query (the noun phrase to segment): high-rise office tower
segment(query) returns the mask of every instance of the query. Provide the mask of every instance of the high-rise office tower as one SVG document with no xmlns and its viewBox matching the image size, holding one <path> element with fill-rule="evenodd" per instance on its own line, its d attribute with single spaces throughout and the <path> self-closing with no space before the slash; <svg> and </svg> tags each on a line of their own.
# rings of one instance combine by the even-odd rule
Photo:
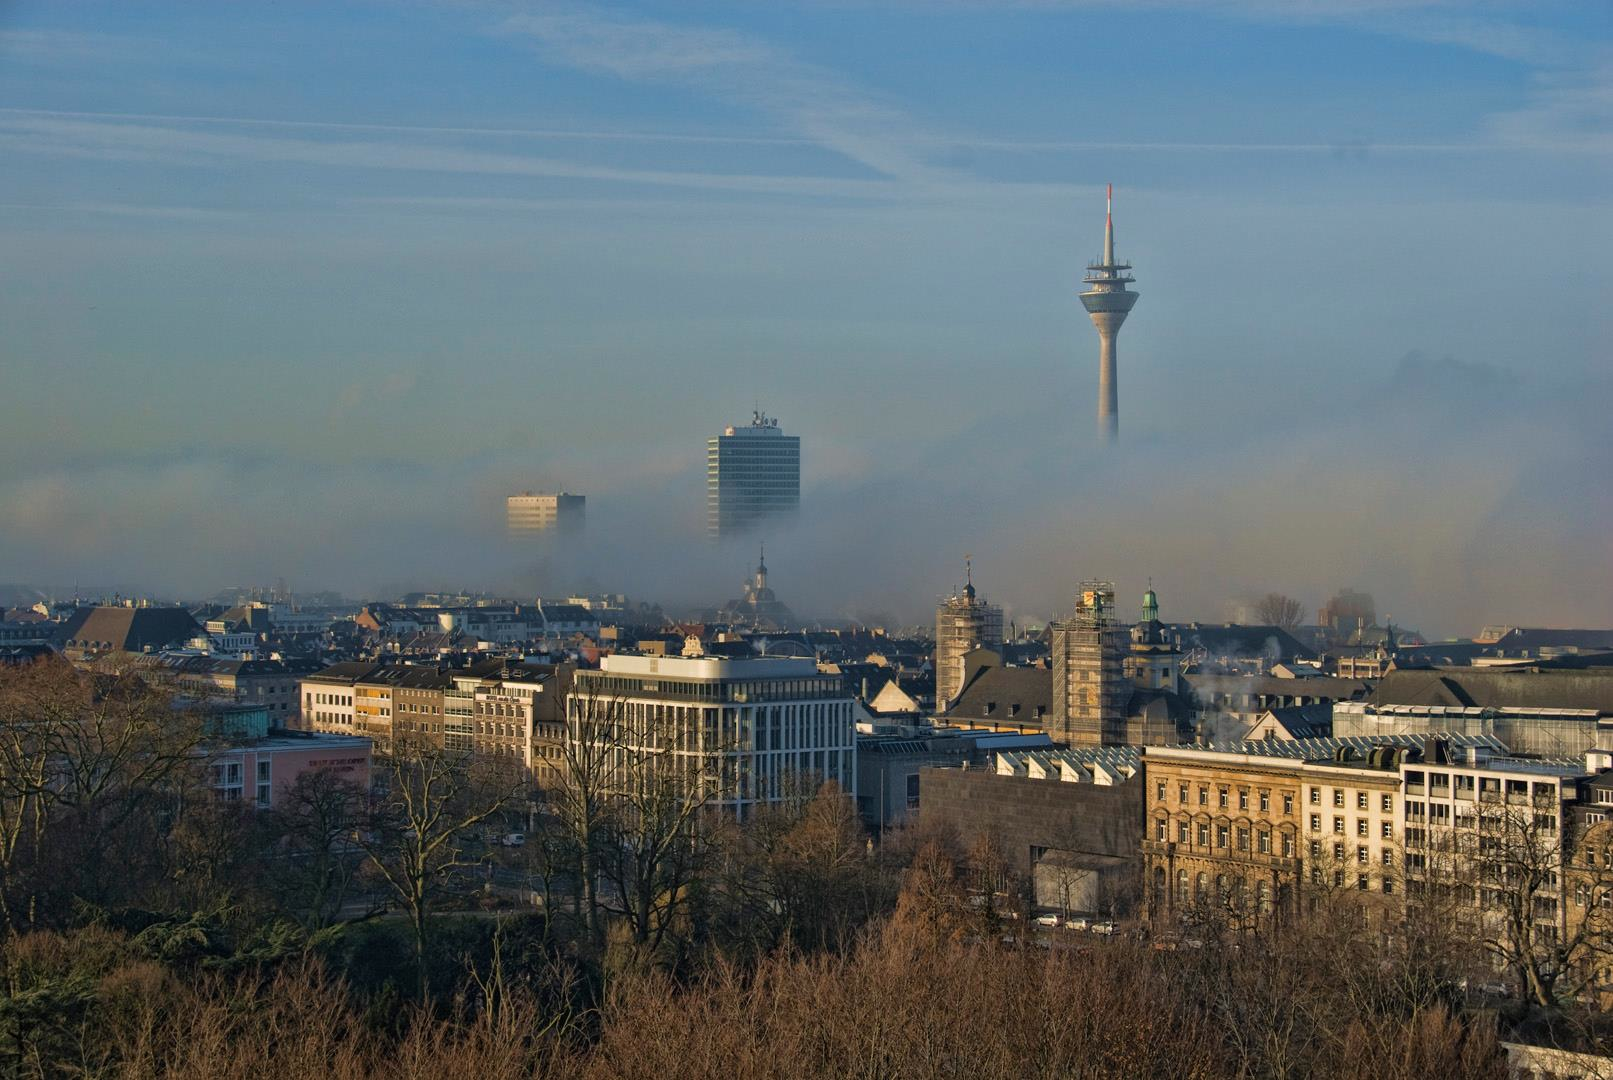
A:
<svg viewBox="0 0 1613 1080">
<path fill-rule="evenodd" d="M 1003 613 L 1001 607 L 988 604 L 978 596 L 972 582 L 972 568 L 966 563 L 966 585 L 961 593 L 947 598 L 937 609 L 935 635 L 936 711 L 944 712 L 961 691 L 966 674 L 963 668 L 965 654 L 977 648 L 999 649 L 1003 643 Z"/>
<path fill-rule="evenodd" d="M 1100 336 L 1100 361 L 1098 419 L 1106 439 L 1111 442 L 1118 437 L 1118 395 L 1116 361 L 1116 341 L 1120 328 L 1139 296 L 1126 285 L 1135 280 L 1129 264 L 1118 263 L 1115 256 L 1112 216 L 1112 185 L 1109 185 L 1105 241 L 1102 260 L 1088 265 L 1084 281 L 1091 287 L 1080 298 Z"/>
<path fill-rule="evenodd" d="M 507 497 L 507 528 L 513 538 L 551 531 L 571 532 L 580 530 L 584 523 L 586 497 L 570 493 L 540 494 L 527 492 Z"/>
<path fill-rule="evenodd" d="M 1129 630 L 1117 622 L 1114 586 L 1109 582 L 1087 581 L 1081 584 L 1074 617 L 1052 625 L 1053 738 L 1073 746 L 1120 745 L 1126 741 L 1126 710 L 1134 687 L 1123 671 L 1129 644 Z"/>
<path fill-rule="evenodd" d="M 708 534 L 715 539 L 743 533 L 763 522 L 793 515 L 800 506 L 800 438 L 782 434 L 777 420 L 757 411 L 748 426 L 728 426 L 722 435 L 709 439 L 707 464 Z"/>
</svg>

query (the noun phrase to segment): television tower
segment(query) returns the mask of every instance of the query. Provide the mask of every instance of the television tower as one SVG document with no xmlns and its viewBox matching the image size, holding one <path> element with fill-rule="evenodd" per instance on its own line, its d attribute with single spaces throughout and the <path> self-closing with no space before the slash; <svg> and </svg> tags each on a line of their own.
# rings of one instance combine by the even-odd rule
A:
<svg viewBox="0 0 1613 1080">
<path fill-rule="evenodd" d="M 1084 282 L 1091 286 L 1080 298 L 1100 336 L 1100 363 L 1098 416 L 1106 441 L 1114 442 L 1118 435 L 1118 402 L 1116 360 L 1116 338 L 1120 328 L 1140 294 L 1127 289 L 1127 283 L 1135 281 L 1130 264 L 1117 263 L 1115 255 L 1112 215 L 1112 183 L 1107 188 L 1107 207 L 1105 240 L 1102 261 L 1088 264 Z"/>
</svg>

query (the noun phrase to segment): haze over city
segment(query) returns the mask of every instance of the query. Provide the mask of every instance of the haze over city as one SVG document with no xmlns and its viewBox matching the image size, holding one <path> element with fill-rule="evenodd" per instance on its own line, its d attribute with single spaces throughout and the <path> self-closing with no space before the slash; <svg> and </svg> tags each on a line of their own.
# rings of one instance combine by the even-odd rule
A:
<svg viewBox="0 0 1613 1080">
<path fill-rule="evenodd" d="M 0 580 L 64 586 L 87 580 L 175 596 L 276 578 L 357 596 L 445 586 L 529 593 L 603 588 L 677 605 L 730 595 L 756 558 L 752 539 L 712 544 L 705 538 L 705 440 L 762 406 L 803 442 L 799 521 L 764 535 L 777 587 L 802 615 L 919 620 L 960 581 L 963 554 L 1010 617 L 1045 620 L 1065 610 L 1080 577 L 1107 576 L 1130 598 L 1152 577 L 1172 618 L 1223 619 L 1228 600 L 1276 589 L 1316 606 L 1341 585 L 1363 588 L 1427 635 L 1474 633 L 1484 622 L 1599 627 L 1613 602 L 1610 339 L 1609 20 L 1600 5 L 936 3 L 200 5 L 19 3 L 0 11 L 1 368 Z M 1107 182 L 1114 182 L 1118 255 L 1136 265 L 1142 297 L 1122 336 L 1119 443 L 1103 446 L 1094 414 L 1098 341 L 1076 295 L 1101 246 Z M 588 543 L 518 549 L 503 534 L 502 497 L 524 488 L 587 492 Z"/>
</svg>

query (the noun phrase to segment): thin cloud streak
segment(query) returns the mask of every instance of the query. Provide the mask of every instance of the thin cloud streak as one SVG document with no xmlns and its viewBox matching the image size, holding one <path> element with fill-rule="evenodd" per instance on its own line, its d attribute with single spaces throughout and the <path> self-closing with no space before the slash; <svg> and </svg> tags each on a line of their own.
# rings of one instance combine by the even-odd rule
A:
<svg viewBox="0 0 1613 1080">
<path fill-rule="evenodd" d="M 767 135 L 727 135 L 716 133 L 591 130 L 390 124 L 355 121 L 320 121 L 291 118 L 231 117 L 188 114 L 107 112 L 0 107 L 0 117 L 8 116 L 106 121 L 136 124 L 195 124 L 292 130 L 370 132 L 386 134 L 666 144 L 765 146 L 820 146 L 820 139 L 805 136 Z M 1505 138 L 1475 141 L 1401 143 L 1368 141 L 1315 142 L 1023 139 L 917 133 L 887 135 L 883 138 L 898 145 L 1026 152 L 1051 151 L 1136 151 L 1202 153 L 1283 153 L 1306 154 L 1365 153 L 1422 153 L 1439 154 L 1532 152 L 1539 150 L 1560 151 L 1577 147 L 1557 145 L 1533 145 L 1508 126 Z M 1576 149 L 1600 153 L 1601 146 L 1584 146 Z"/>
<path fill-rule="evenodd" d="M 509 17 L 501 26 L 502 32 L 529 40 L 542 58 L 564 66 L 636 82 L 687 87 L 773 116 L 790 128 L 820 145 L 889 178 L 920 186 L 956 182 L 956 174 L 904 149 L 892 134 L 910 134 L 919 126 L 897 107 L 874 99 L 831 71 L 801 61 L 764 41 L 728 29 L 684 26 L 622 17 L 584 7 Z"/>
<path fill-rule="evenodd" d="M 222 134 L 156 126 L 41 119 L 15 118 L 10 122 L 14 133 L 0 138 L 14 150 L 116 160 L 140 159 L 199 165 L 230 159 L 349 168 L 542 177 L 752 193 L 825 197 L 888 198 L 899 194 L 888 181 L 830 177 L 686 172 L 584 165 L 556 159 L 387 142 L 343 142 Z"/>
</svg>

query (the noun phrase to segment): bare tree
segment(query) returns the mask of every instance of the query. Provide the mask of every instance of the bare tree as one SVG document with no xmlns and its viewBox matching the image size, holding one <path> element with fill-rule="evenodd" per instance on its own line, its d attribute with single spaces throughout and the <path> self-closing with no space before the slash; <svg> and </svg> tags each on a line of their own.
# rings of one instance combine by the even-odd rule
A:
<svg viewBox="0 0 1613 1080">
<path fill-rule="evenodd" d="M 1281 593 L 1271 592 L 1255 602 L 1254 611 L 1261 624 L 1279 627 L 1286 630 L 1295 629 L 1302 624 L 1306 614 L 1306 609 L 1299 601 Z"/>
<path fill-rule="evenodd" d="M 427 956 L 430 910 L 439 897 L 452 886 L 460 870 L 483 863 L 484 856 L 471 853 L 475 830 L 517 800 L 529 785 L 524 770 L 506 761 L 449 750 L 407 739 L 395 740 L 390 753 L 377 759 L 379 793 L 369 828 L 359 834 L 372 866 L 407 910 L 414 939 L 418 991 L 422 1000 L 429 994 Z"/>
<path fill-rule="evenodd" d="M 131 868 L 124 859 L 131 826 L 178 798 L 179 789 L 196 786 L 205 763 L 202 746 L 207 727 L 206 710 L 177 708 L 169 695 L 133 673 L 114 667 L 94 673 L 82 673 L 64 664 L 50 661 L 0 671 L 0 901 L 9 927 L 39 923 L 41 892 L 45 888 L 101 903 L 128 882 Z M 25 884 L 15 880 L 24 858 L 33 871 Z"/>
<path fill-rule="evenodd" d="M 577 880 L 574 904 L 592 943 L 601 939 L 598 859 L 615 806 L 614 797 L 626 765 L 626 731 L 622 721 L 622 702 L 577 688 L 568 704 L 567 735 L 562 745 L 554 784 L 546 791 L 548 819 L 559 831 L 558 850 L 573 855 Z"/>
<path fill-rule="evenodd" d="M 1484 942 L 1496 959 L 1515 973 L 1525 998 L 1540 1007 L 1559 1008 L 1566 1003 L 1589 954 L 1605 946 L 1606 920 L 1595 916 L 1579 920 L 1572 928 L 1565 925 L 1563 880 L 1565 875 L 1564 844 L 1554 809 L 1543 813 L 1531 807 L 1507 804 L 1482 804 L 1479 813 L 1479 846 L 1476 867 Z M 1592 893 L 1605 893 L 1610 883 L 1592 878 Z"/>
<path fill-rule="evenodd" d="M 272 881 L 283 906 L 293 912 L 304 927 L 312 931 L 330 924 L 342 909 L 365 855 L 352 838 L 364 825 L 367 794 L 363 788 L 327 768 L 302 774 L 283 790 L 268 822 L 281 844 L 279 869 Z"/>
<path fill-rule="evenodd" d="M 727 753 L 732 740 L 721 738 L 721 745 L 699 745 L 710 734 L 681 730 L 674 722 L 646 717 L 625 723 L 620 764 L 613 775 L 603 837 L 607 846 L 598 866 L 613 888 L 605 906 L 625 919 L 634 943 L 653 952 L 661 946 L 676 917 L 683 911 L 690 889 L 715 854 L 715 809 L 739 784 L 735 759 Z"/>
</svg>

